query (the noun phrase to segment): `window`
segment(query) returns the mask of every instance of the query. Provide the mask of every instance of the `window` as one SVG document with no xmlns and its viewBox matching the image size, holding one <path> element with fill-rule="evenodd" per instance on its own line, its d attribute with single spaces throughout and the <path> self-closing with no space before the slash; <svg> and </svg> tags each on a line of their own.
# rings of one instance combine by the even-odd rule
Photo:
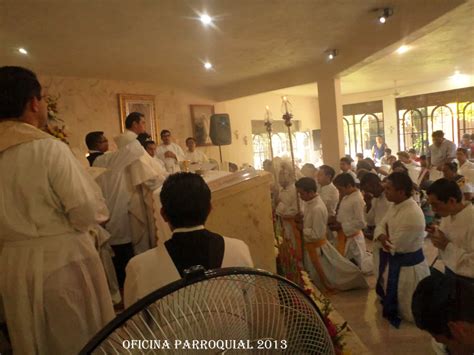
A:
<svg viewBox="0 0 474 355">
<path fill-rule="evenodd" d="M 361 153 L 366 157 L 371 157 L 371 151 L 372 147 L 375 143 L 377 136 L 384 136 L 383 106 L 381 101 L 368 102 L 342 106 L 344 114 L 343 121 L 345 154 L 351 155 L 354 159 L 357 153 Z"/>
<path fill-rule="evenodd" d="M 474 134 L 474 123 L 473 108 L 474 88 L 454 90 L 401 98 L 397 99 L 398 124 L 399 134 L 399 144 L 400 150 L 406 150 L 413 148 L 420 154 L 425 154 L 430 144 L 432 133 L 437 130 L 441 130 L 445 133 L 445 138 L 458 144 L 463 134 L 467 133 Z"/>
</svg>

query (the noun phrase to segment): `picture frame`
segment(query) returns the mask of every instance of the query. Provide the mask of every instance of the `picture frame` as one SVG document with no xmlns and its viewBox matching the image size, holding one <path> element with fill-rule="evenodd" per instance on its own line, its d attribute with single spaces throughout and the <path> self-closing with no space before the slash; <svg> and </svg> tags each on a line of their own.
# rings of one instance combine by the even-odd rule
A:
<svg viewBox="0 0 474 355">
<path fill-rule="evenodd" d="M 193 135 L 196 141 L 196 146 L 209 146 L 213 145 L 209 136 L 210 130 L 210 119 L 214 112 L 214 105 L 195 104 L 190 105 L 191 120 Z"/>
<path fill-rule="evenodd" d="M 123 133 L 125 129 L 125 120 L 128 115 L 132 112 L 138 112 L 142 113 L 145 117 L 146 125 L 146 132 L 150 134 L 155 141 L 158 142 L 158 127 L 156 119 L 155 110 L 155 95 L 127 94 L 118 94 L 119 107 L 120 113 L 120 122 L 121 132 Z"/>
</svg>

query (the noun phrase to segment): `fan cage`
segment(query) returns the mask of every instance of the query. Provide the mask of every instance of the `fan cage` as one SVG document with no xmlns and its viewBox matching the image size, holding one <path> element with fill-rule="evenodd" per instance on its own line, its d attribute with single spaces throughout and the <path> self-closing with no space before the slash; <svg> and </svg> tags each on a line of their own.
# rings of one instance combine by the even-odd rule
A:
<svg viewBox="0 0 474 355">
<path fill-rule="evenodd" d="M 115 318 L 84 347 L 80 354 L 119 354 L 188 353 L 192 350 L 213 354 L 256 353 L 265 353 L 284 352 L 294 354 L 334 354 L 334 349 L 319 309 L 312 299 L 296 284 L 282 277 L 263 270 L 248 268 L 224 268 L 188 274 L 185 278 L 158 289 L 135 303 Z"/>
</svg>

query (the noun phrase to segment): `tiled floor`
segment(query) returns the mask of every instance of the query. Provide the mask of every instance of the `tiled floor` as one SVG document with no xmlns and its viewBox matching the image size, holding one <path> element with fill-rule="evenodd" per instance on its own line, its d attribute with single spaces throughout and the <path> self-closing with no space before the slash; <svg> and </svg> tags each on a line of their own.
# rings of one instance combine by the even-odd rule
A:
<svg viewBox="0 0 474 355">
<path fill-rule="evenodd" d="M 427 333 L 420 330 L 412 323 L 402 322 L 400 329 L 396 329 L 390 325 L 381 315 L 381 307 L 378 301 L 376 301 L 375 286 L 375 276 L 368 276 L 367 279 L 370 286 L 370 290 L 358 290 L 343 292 L 330 296 L 330 298 L 336 310 L 346 319 L 360 339 L 373 354 L 396 355 L 423 354 L 433 354 L 431 346 L 431 338 Z M 427 239 L 424 247 L 426 259 L 429 264 L 435 259 L 437 251 Z M 371 246 L 369 240 L 368 245 L 369 250 Z"/>
</svg>

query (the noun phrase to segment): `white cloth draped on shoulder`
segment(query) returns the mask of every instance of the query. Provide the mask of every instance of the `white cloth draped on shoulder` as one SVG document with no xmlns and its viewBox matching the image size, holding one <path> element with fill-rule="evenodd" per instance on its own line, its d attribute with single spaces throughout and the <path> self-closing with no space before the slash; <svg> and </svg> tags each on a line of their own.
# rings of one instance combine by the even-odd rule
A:
<svg viewBox="0 0 474 355">
<path fill-rule="evenodd" d="M 0 205 L 0 239 L 4 245 L 0 259 L 0 287 L 10 336 L 15 354 L 76 354 L 95 333 L 114 317 L 113 307 L 102 264 L 88 233 L 89 227 L 102 222 L 108 218 L 103 199 L 97 196 L 97 186 L 91 177 L 74 157 L 66 144 L 27 124 L 13 121 L 0 122 L 0 194 L 5 203 Z"/>
<path fill-rule="evenodd" d="M 367 288 L 368 285 L 360 269 L 355 265 L 340 254 L 326 239 L 327 209 L 320 197 L 316 196 L 312 201 L 305 202 L 303 233 L 306 245 L 305 252 L 306 266 L 310 276 L 319 287 L 330 288 L 341 290 L 346 290 L 358 288 Z M 321 270 L 318 270 L 318 261 L 321 266 Z M 312 260 L 315 258 L 319 260 Z"/>
</svg>

